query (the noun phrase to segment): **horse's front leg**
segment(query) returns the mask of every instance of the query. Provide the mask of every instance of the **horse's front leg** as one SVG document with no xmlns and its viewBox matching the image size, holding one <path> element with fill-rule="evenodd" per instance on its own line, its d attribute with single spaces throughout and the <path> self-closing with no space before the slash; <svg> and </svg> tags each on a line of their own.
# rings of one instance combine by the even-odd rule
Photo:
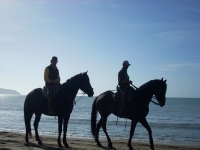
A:
<svg viewBox="0 0 200 150">
<path fill-rule="evenodd" d="M 149 134 L 149 138 L 150 146 L 151 149 L 154 150 L 154 146 L 152 134 L 152 131 L 145 117 L 144 119 L 140 119 L 139 121 L 147 130 Z"/>
<path fill-rule="evenodd" d="M 70 116 L 71 115 L 68 115 L 64 117 L 64 132 L 63 139 L 63 143 L 67 149 L 68 147 L 69 149 L 69 146 L 66 140 L 66 136 L 67 132 L 68 123 Z"/>
<path fill-rule="evenodd" d="M 131 125 L 130 135 L 128 143 L 129 150 L 133 150 L 133 148 L 131 144 L 132 138 L 134 134 L 135 128 L 137 124 L 138 121 L 135 119 L 136 120 L 132 120 Z"/>
<path fill-rule="evenodd" d="M 59 135 L 58 133 L 58 139 L 57 140 L 58 146 L 62 148 L 63 147 L 60 140 L 62 129 L 63 117 L 62 116 L 58 116 L 58 131 Z"/>
</svg>

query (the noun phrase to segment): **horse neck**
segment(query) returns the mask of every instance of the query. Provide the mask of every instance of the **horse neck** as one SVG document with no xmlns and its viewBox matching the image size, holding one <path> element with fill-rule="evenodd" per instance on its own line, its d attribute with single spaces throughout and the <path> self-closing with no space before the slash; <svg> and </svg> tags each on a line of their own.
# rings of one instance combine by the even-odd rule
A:
<svg viewBox="0 0 200 150">
<path fill-rule="evenodd" d="M 80 78 L 77 77 L 73 78 L 67 81 L 70 82 L 66 84 L 69 84 L 67 86 L 67 90 L 68 94 L 70 97 L 70 98 L 74 100 L 77 94 L 79 89 L 80 89 L 79 79 Z"/>
<path fill-rule="evenodd" d="M 144 93 L 145 97 L 144 99 L 143 99 L 146 104 L 147 102 L 148 106 L 154 94 L 154 83 L 155 82 L 151 81 L 150 82 L 146 84 L 143 90 L 143 91 L 145 94 Z"/>
</svg>

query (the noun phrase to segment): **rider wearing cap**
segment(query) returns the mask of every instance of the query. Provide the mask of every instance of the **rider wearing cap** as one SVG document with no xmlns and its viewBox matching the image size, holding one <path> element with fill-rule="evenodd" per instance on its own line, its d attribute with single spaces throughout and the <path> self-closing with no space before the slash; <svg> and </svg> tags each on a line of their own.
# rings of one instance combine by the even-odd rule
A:
<svg viewBox="0 0 200 150">
<path fill-rule="evenodd" d="M 50 115 L 54 115 L 53 109 L 52 106 L 52 101 L 55 93 L 54 90 L 54 86 L 60 83 L 60 80 L 59 71 L 56 66 L 58 61 L 57 57 L 53 56 L 51 60 L 51 64 L 45 68 L 44 77 L 44 79 L 46 86 L 48 97 L 48 103 L 49 113 Z"/>
<path fill-rule="evenodd" d="M 129 89 L 130 84 L 132 84 L 132 81 L 129 80 L 129 77 L 127 73 L 127 70 L 130 65 L 128 61 L 125 60 L 122 65 L 123 66 L 121 70 L 119 71 L 118 76 L 118 85 L 120 86 L 120 90 L 122 93 L 122 98 L 120 107 L 119 111 L 119 115 L 120 117 L 124 117 L 126 115 L 125 113 L 125 109 L 128 98 L 127 97 L 128 87 Z"/>
</svg>

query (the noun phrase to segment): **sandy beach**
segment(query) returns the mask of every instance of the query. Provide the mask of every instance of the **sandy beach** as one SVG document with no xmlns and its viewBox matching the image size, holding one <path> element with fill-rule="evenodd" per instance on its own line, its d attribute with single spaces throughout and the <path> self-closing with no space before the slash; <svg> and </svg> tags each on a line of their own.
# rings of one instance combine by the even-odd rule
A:
<svg viewBox="0 0 200 150">
<path fill-rule="evenodd" d="M 62 149 L 57 147 L 56 137 L 54 136 L 46 136 L 42 135 L 41 138 L 43 142 L 43 146 L 38 145 L 36 140 L 34 138 L 34 134 L 33 136 L 30 140 L 31 145 L 29 145 L 25 144 L 24 137 L 25 135 L 21 133 L 11 132 L 0 132 L 0 150 L 43 150 L 41 149 L 48 150 L 60 150 Z M 107 150 L 107 141 L 105 140 L 101 140 L 103 146 L 105 146 L 104 148 L 100 148 L 96 146 L 94 140 L 85 139 L 73 138 L 68 138 L 68 142 L 70 146 L 69 150 Z M 181 146 L 176 145 L 164 144 L 155 144 L 155 149 L 158 150 L 200 150 L 200 147 L 194 146 L 181 145 Z M 113 140 L 113 144 L 116 150 L 128 150 L 127 144 L 127 140 Z M 133 145 L 135 150 L 150 150 L 149 145 L 148 143 L 134 142 L 132 142 Z"/>
</svg>

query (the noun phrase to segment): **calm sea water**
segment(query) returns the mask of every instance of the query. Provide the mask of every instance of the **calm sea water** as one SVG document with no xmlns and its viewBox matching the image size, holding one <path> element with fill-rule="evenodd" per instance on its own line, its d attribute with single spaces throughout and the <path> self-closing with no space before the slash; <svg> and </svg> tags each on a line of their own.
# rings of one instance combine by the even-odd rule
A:
<svg viewBox="0 0 200 150">
<path fill-rule="evenodd" d="M 154 141 L 157 142 L 162 142 L 180 144 L 189 144 L 196 145 L 200 146 L 200 98 L 167 98 L 166 105 L 162 108 L 153 104 L 150 104 L 150 111 L 147 117 L 147 120 L 152 128 Z M 4 131 L 25 132 L 25 128 L 23 114 L 23 107 L 24 101 L 26 96 L 18 96 L 0 95 L 0 131 Z M 78 102 L 73 111 L 71 115 L 68 127 L 68 137 L 88 138 L 92 138 L 90 130 L 90 119 L 92 104 L 95 98 L 84 97 L 83 99 Z M 130 127 L 130 120 L 127 121 L 127 126 L 126 131 L 124 131 L 125 123 L 125 119 L 119 119 L 118 125 L 116 125 L 116 118 L 113 114 L 108 117 L 107 128 L 109 134 L 112 139 L 128 139 L 129 135 Z M 39 126 L 39 130 L 40 134 L 51 135 L 57 135 L 57 119 L 54 117 L 49 117 L 42 114 L 41 120 Z M 148 134 L 144 127 L 138 122 L 133 139 L 133 140 L 140 141 L 148 141 Z M 101 129 L 100 132 L 100 138 L 105 138 L 105 135 Z M 34 116 L 32 119 L 32 124 L 33 124 Z M 98 118 L 100 116 L 98 113 Z"/>
</svg>

